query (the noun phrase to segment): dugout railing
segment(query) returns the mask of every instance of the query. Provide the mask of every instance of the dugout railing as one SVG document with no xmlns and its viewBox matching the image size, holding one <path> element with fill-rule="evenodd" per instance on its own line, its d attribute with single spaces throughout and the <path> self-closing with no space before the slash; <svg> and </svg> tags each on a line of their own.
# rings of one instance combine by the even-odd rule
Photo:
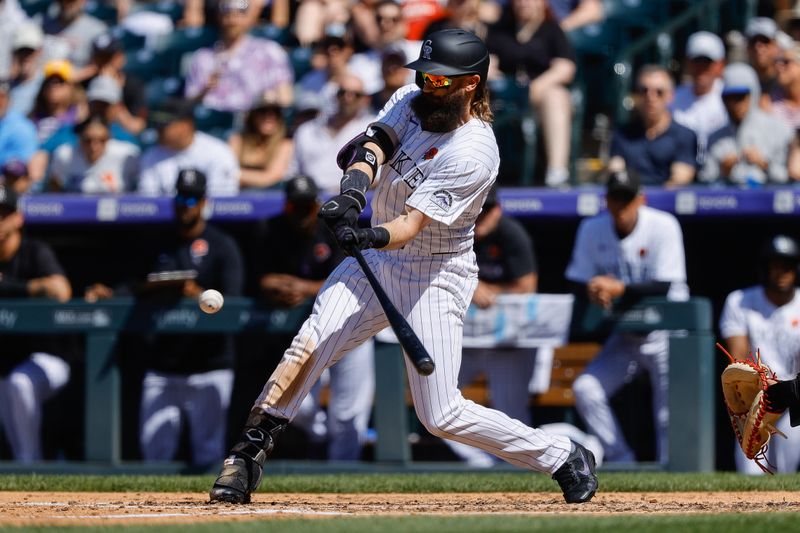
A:
<svg viewBox="0 0 800 533">
<path fill-rule="evenodd" d="M 156 305 L 130 299 L 114 299 L 91 303 L 75 300 L 62 304 L 31 300 L 0 300 L 0 335 L 77 333 L 85 335 L 85 463 L 66 465 L 43 464 L 26 466 L 0 461 L 0 471 L 112 471 L 121 467 L 121 380 L 116 347 L 122 333 L 242 333 L 250 331 L 273 333 L 291 333 L 297 330 L 309 311 L 308 305 L 289 310 L 262 308 L 245 298 L 229 298 L 221 311 L 214 315 L 203 314 L 194 300 L 182 300 L 170 305 Z M 713 471 L 715 466 L 713 391 L 714 393 L 712 314 L 710 300 L 696 297 L 687 302 L 671 302 L 657 298 L 647 298 L 611 313 L 592 307 L 576 311 L 573 321 L 576 330 L 584 334 L 603 334 L 613 330 L 643 332 L 658 330 L 673 330 L 670 342 L 669 403 L 671 413 L 681 413 L 680 418 L 669 426 L 669 462 L 663 468 L 675 471 Z M 375 446 L 375 466 L 405 468 L 413 467 L 408 437 L 409 415 L 406 403 L 405 367 L 399 347 L 394 344 L 377 343 L 376 352 L 376 395 L 374 409 L 374 425 L 377 435 Z M 180 471 L 182 467 L 164 465 L 164 471 Z M 158 471 L 158 465 L 150 465 L 151 470 Z"/>
</svg>

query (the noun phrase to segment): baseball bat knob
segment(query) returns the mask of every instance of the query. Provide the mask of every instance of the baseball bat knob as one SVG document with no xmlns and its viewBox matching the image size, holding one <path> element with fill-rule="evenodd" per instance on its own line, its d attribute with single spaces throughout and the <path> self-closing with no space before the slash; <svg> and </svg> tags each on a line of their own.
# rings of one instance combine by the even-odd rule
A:
<svg viewBox="0 0 800 533">
<path fill-rule="evenodd" d="M 433 361 L 429 356 L 417 361 L 416 367 L 419 374 L 424 376 L 428 376 L 432 374 L 435 369 L 435 365 Z"/>
</svg>

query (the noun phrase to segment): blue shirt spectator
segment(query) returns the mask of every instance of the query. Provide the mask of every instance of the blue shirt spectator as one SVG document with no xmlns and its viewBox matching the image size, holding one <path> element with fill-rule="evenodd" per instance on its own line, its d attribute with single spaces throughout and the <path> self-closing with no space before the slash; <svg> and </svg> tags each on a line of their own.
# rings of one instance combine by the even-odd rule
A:
<svg viewBox="0 0 800 533">
<path fill-rule="evenodd" d="M 615 156 L 621 156 L 626 162 L 627 166 L 635 169 L 642 177 L 643 184 L 650 185 L 661 185 L 670 179 L 672 164 L 677 161 L 694 166 L 696 159 L 696 136 L 691 130 L 672 121 L 664 132 L 651 139 L 646 136 L 645 127 L 638 121 L 614 132 L 610 155 Z"/>
<path fill-rule="evenodd" d="M 663 67 L 652 65 L 643 67 L 637 78 L 634 101 L 636 117 L 631 123 L 615 130 L 612 138 L 609 167 L 614 171 L 626 167 L 635 170 L 641 178 L 641 182 L 648 185 L 681 186 L 693 181 L 696 171 L 697 142 L 695 133 L 674 121 L 668 107 L 674 98 L 674 86 L 670 75 Z"/>
<path fill-rule="evenodd" d="M 27 162 L 31 157 L 38 146 L 36 129 L 33 123 L 18 112 L 9 110 L 9 101 L 10 83 L 6 80 L 0 80 L 0 166 L 13 158 Z"/>
</svg>

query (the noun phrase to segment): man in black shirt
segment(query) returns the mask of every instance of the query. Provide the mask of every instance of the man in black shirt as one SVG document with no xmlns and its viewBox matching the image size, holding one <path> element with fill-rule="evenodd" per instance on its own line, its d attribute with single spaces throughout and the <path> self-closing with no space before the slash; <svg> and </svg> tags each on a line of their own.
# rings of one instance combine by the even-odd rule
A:
<svg viewBox="0 0 800 533">
<path fill-rule="evenodd" d="M 261 245 L 257 248 L 264 253 L 258 260 L 259 286 L 262 293 L 272 305 L 295 306 L 317 295 L 327 277 L 343 258 L 341 247 L 337 245 L 333 235 L 317 216 L 320 205 L 317 198 L 318 190 L 314 180 L 301 174 L 287 182 L 284 212 L 270 220 Z M 328 460 L 359 460 L 371 412 L 374 389 L 374 350 L 372 342 L 366 342 L 346 355 L 327 372 L 330 391 L 327 414 L 321 410 L 319 404 L 320 383 L 325 384 L 325 375 L 303 402 L 294 423 L 318 440 L 328 436 Z"/>
<path fill-rule="evenodd" d="M 210 464 L 219 460 L 224 454 L 227 415 L 233 384 L 234 345 L 232 336 L 213 333 L 159 334 L 153 338 L 144 355 L 147 369 L 143 382 L 140 416 L 140 444 L 143 458 L 148 461 L 166 461 L 173 460 L 179 445 L 182 426 L 188 422 L 192 452 L 191 462 L 198 465 Z M 174 202 L 176 231 L 166 236 L 164 242 L 154 244 L 151 274 L 160 280 L 146 282 L 136 290 L 140 298 L 197 298 L 206 289 L 217 289 L 226 297 L 242 295 L 244 271 L 240 249 L 232 238 L 206 222 L 203 213 L 206 203 L 206 176 L 197 169 L 182 169 L 178 175 Z M 86 295 L 88 300 L 112 296 L 112 291 L 107 287 L 96 285 Z"/>
<path fill-rule="evenodd" d="M 160 335 L 156 338 L 143 384 L 141 409 L 140 443 L 144 460 L 172 460 L 178 446 L 182 420 L 186 417 L 189 425 L 192 447 L 192 463 L 201 465 L 216 462 L 224 453 L 227 414 L 233 383 L 234 345 L 231 335 L 211 334 Z M 206 200 L 206 176 L 193 168 L 179 171 L 174 202 L 177 232 L 158 253 L 153 272 L 196 270 L 196 278 L 185 281 L 179 289 L 182 296 L 195 299 L 206 289 L 216 289 L 226 296 L 238 296 L 242 294 L 244 270 L 240 250 L 231 237 L 207 223 L 203 216 Z"/>
<path fill-rule="evenodd" d="M 40 431 L 43 402 L 63 387 L 69 379 L 70 369 L 66 361 L 52 354 L 58 349 L 52 336 L 10 335 L 0 337 L 0 410 L 5 434 L 15 459 L 22 462 L 42 460 Z M 22 232 L 24 220 L 17 208 L 17 196 L 11 188 L 0 184 L 0 298 L 17 298 L 42 297 L 64 302 L 71 298 L 71 288 L 62 268 L 50 247 L 43 243 L 26 237 Z"/>
</svg>

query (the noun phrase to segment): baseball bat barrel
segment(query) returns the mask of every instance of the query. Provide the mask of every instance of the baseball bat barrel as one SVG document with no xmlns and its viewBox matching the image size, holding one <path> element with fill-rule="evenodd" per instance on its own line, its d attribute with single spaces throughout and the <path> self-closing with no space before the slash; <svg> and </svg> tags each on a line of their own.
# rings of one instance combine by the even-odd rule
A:
<svg viewBox="0 0 800 533">
<path fill-rule="evenodd" d="M 435 364 L 420 340 L 406 320 L 391 301 L 372 271 L 359 249 L 353 249 L 352 253 L 368 280 L 402 348 L 420 375 L 427 376 L 433 373 L 435 369 Z"/>
</svg>

